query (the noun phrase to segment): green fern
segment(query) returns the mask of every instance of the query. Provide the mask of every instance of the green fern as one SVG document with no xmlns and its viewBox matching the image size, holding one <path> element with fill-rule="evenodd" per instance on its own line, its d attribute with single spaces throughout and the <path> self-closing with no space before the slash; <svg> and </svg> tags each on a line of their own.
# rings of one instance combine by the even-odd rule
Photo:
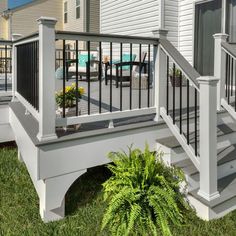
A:
<svg viewBox="0 0 236 236">
<path fill-rule="evenodd" d="M 183 214 L 185 210 L 189 209 L 189 206 L 180 190 L 180 183 L 185 181 L 184 175 L 181 170 L 174 167 L 167 167 L 161 160 L 163 153 L 160 152 L 156 153 L 150 151 L 147 145 L 143 153 L 140 149 L 129 148 L 128 155 L 124 152 L 110 153 L 109 157 L 113 163 L 107 166 L 114 175 L 103 184 L 104 190 L 104 200 L 108 202 L 108 206 L 104 215 L 102 223 L 102 229 L 108 227 L 113 235 L 121 236 L 136 235 L 158 235 L 171 236 L 170 225 L 182 225 L 184 222 Z"/>
</svg>

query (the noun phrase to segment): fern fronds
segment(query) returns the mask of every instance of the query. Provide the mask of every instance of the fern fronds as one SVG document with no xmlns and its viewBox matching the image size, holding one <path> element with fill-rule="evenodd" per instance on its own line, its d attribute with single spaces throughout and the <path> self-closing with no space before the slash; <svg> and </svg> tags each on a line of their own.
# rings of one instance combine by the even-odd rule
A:
<svg viewBox="0 0 236 236">
<path fill-rule="evenodd" d="M 129 148 L 127 155 L 124 151 L 110 153 L 109 157 L 113 163 L 107 166 L 112 173 L 114 175 L 103 184 L 104 194 L 104 200 L 108 202 L 108 206 L 105 212 L 102 222 L 102 230 L 107 226 L 110 230 L 112 235 L 122 236 L 137 235 L 159 235 L 158 231 L 160 230 L 163 236 L 171 236 L 170 225 L 182 225 L 184 221 L 183 215 L 184 211 L 190 208 L 183 195 L 180 191 L 180 184 L 185 182 L 185 177 L 181 170 L 174 167 L 166 167 L 162 160 L 162 152 L 155 153 L 150 151 L 147 145 L 143 153 L 140 149 Z"/>
</svg>

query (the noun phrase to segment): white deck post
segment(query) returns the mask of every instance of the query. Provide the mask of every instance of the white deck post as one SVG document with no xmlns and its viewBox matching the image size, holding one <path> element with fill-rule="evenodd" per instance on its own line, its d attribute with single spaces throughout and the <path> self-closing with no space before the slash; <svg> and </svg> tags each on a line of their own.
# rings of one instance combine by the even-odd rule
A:
<svg viewBox="0 0 236 236">
<path fill-rule="evenodd" d="M 217 98 L 217 84 L 219 80 L 218 78 L 206 76 L 198 78 L 198 81 L 200 85 L 200 189 L 198 193 L 199 195 L 208 201 L 210 201 L 220 196 L 217 188 Z"/>
<path fill-rule="evenodd" d="M 213 35 L 215 41 L 214 58 L 214 77 L 218 78 L 220 79 L 218 84 L 217 87 L 217 110 L 221 110 L 221 99 L 225 97 L 225 71 L 226 55 L 223 51 L 221 45 L 222 42 L 226 42 L 229 35 L 220 33 L 218 34 Z"/>
<path fill-rule="evenodd" d="M 166 103 L 166 91 L 167 61 L 167 57 L 165 53 L 161 48 L 160 45 L 154 47 L 154 90 L 155 98 L 154 102 L 156 109 L 156 114 L 155 121 L 161 120 L 160 115 L 160 109 L 161 107 L 165 107 Z M 159 29 L 152 32 L 156 39 L 166 39 L 168 31 L 164 29 Z"/>
<path fill-rule="evenodd" d="M 17 89 L 17 72 L 16 74 L 17 68 L 17 51 L 15 46 L 14 45 L 14 41 L 15 41 L 21 38 L 23 36 L 20 34 L 14 34 L 16 33 L 12 34 L 12 39 L 13 43 L 12 48 L 12 101 L 16 100 L 15 99 L 15 93 Z"/>
<path fill-rule="evenodd" d="M 55 131 L 55 120 L 56 116 L 55 109 L 55 27 L 57 20 L 54 18 L 42 17 L 38 19 L 39 29 L 39 118 L 39 132 L 37 137 L 40 141 L 44 141 L 53 139 L 57 138 Z"/>
</svg>

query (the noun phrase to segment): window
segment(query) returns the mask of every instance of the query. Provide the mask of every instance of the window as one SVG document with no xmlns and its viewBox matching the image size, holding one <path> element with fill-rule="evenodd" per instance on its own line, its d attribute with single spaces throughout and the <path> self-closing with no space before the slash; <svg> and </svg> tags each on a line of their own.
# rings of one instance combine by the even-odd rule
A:
<svg viewBox="0 0 236 236">
<path fill-rule="evenodd" d="M 80 17 L 80 0 L 76 0 L 76 19 L 79 19 Z"/>
<path fill-rule="evenodd" d="M 68 23 L 68 2 L 64 2 L 64 23 Z"/>
</svg>

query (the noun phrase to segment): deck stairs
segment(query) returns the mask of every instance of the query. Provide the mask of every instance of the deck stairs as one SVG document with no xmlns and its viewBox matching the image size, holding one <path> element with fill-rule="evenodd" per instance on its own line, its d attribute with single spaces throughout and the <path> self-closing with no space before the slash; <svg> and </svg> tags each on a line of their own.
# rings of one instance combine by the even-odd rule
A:
<svg viewBox="0 0 236 236">
<path fill-rule="evenodd" d="M 181 168 L 184 172 L 186 177 L 188 197 L 190 201 L 193 205 L 201 205 L 202 209 L 202 212 L 198 212 L 199 216 L 205 219 L 218 218 L 226 214 L 236 208 L 235 204 L 236 202 L 236 126 L 236 121 L 224 110 L 217 113 L 217 155 L 218 167 L 217 171 L 218 179 L 218 190 L 220 194 L 220 197 L 214 200 L 209 202 L 202 198 L 198 195 L 199 185 L 199 172 L 182 147 L 175 137 L 174 135 L 165 138 L 157 139 L 157 143 L 158 149 L 161 149 L 164 153 L 163 159 L 165 163 Z M 193 134 L 190 134 L 190 144 L 194 145 Z M 190 116 L 190 128 L 193 124 L 193 117 Z M 186 123 L 186 118 L 183 122 L 183 129 L 185 129 Z M 199 150 L 199 143 L 198 145 L 198 152 Z"/>
</svg>

